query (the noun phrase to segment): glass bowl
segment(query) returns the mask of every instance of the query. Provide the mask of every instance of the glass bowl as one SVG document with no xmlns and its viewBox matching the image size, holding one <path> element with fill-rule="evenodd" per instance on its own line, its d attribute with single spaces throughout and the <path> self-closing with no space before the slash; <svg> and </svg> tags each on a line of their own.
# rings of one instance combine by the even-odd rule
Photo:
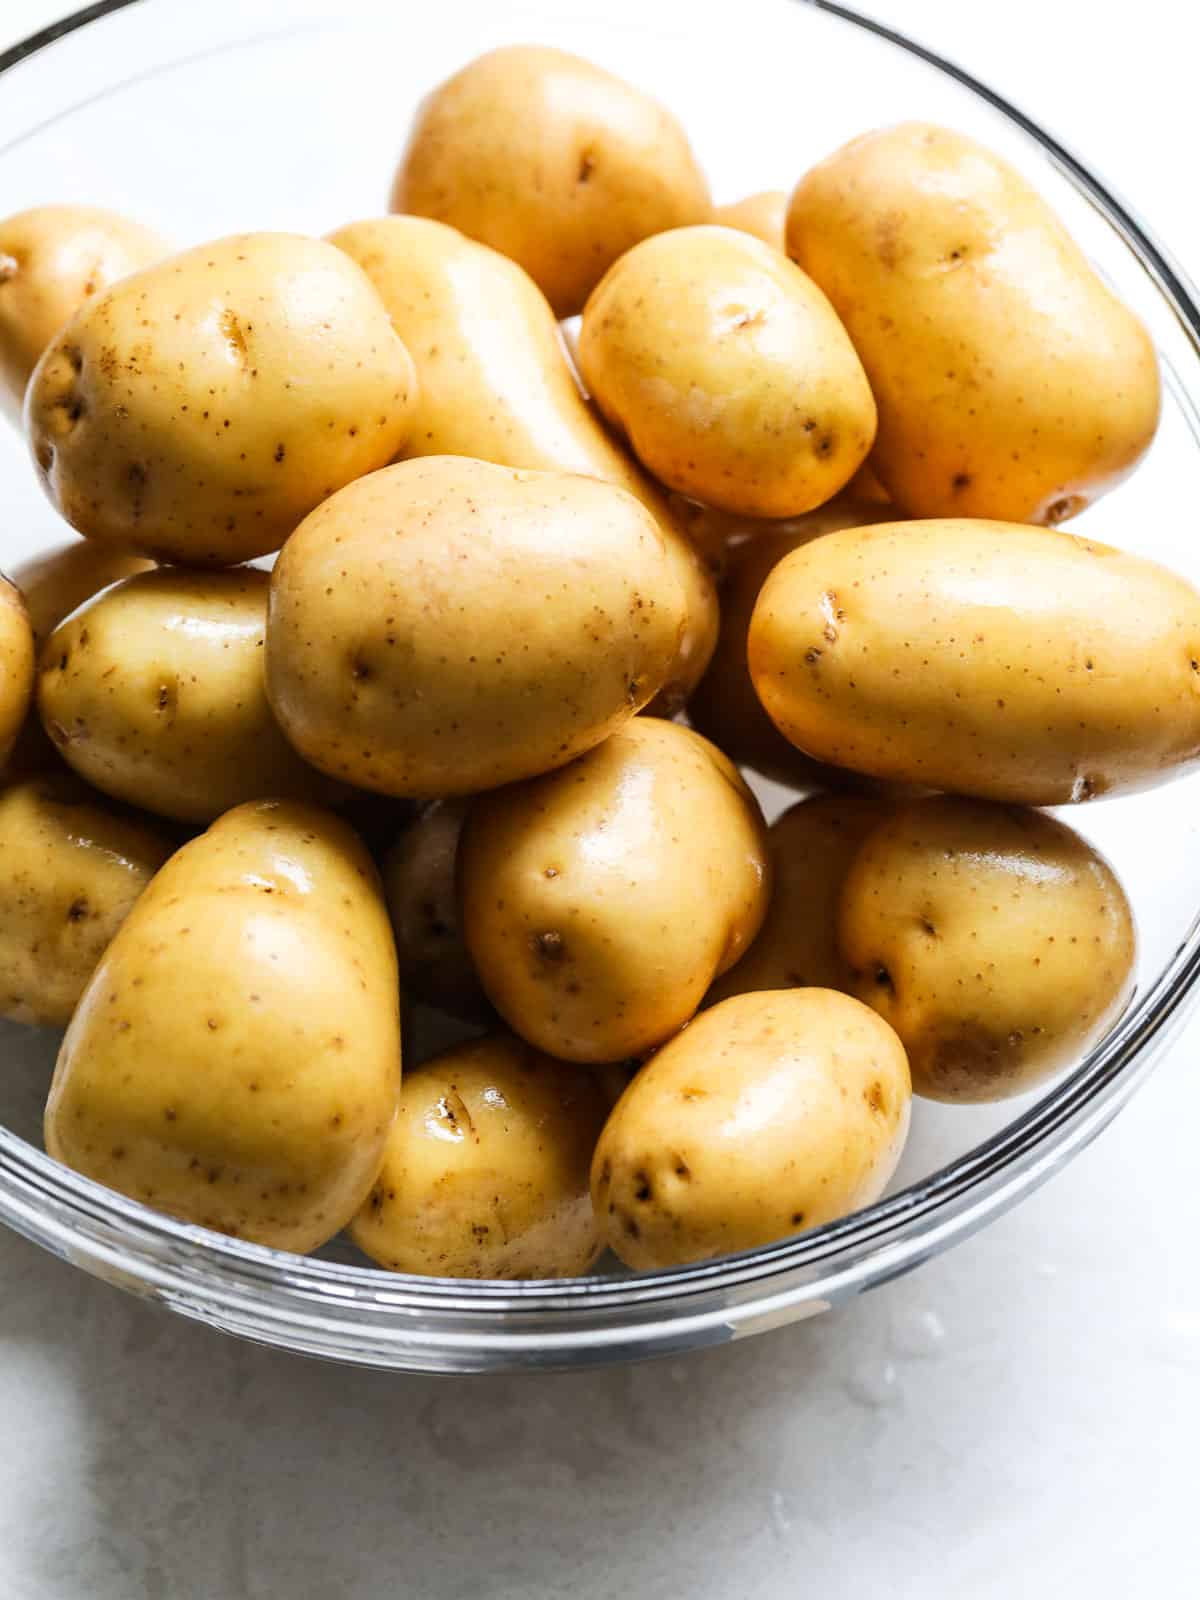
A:
<svg viewBox="0 0 1200 1600">
<path fill-rule="evenodd" d="M 1199 316 L 1190 287 L 1128 208 L 1083 163 L 998 95 L 929 50 L 839 6 L 790 0 L 745 0 L 731 29 L 728 10 L 662 0 L 651 8 L 625 0 L 496 7 L 483 0 L 442 0 L 414 26 L 396 0 L 291 0 L 286 8 L 247 7 L 241 0 L 102 0 L 0 57 L 0 184 L 5 210 L 70 198 L 110 205 L 145 220 L 183 244 L 250 227 L 320 232 L 382 210 L 406 121 L 421 94 L 469 56 L 504 41 L 551 42 L 582 53 L 649 87 L 682 114 L 721 200 L 766 187 L 789 188 L 809 163 L 862 129 L 911 116 L 946 122 L 982 138 L 1022 167 L 1064 218 L 1100 270 L 1148 322 L 1160 350 L 1167 391 L 1162 431 L 1136 476 L 1071 526 L 1200 576 L 1200 546 L 1176 508 L 1193 504 L 1198 469 Z M 312 1355 L 383 1367 L 439 1372 L 500 1371 L 618 1361 L 713 1344 L 801 1318 L 911 1269 L 1015 1203 L 1079 1151 L 1116 1113 L 1161 1055 L 1197 993 L 1200 776 L 1140 796 L 1073 809 L 1069 818 L 1111 858 L 1127 886 L 1142 931 L 1137 994 L 1118 1026 L 1084 1061 L 1037 1096 L 984 1108 L 916 1104 L 912 1137 L 890 1195 L 864 1212 L 760 1250 L 663 1273 L 520 1283 L 431 1280 L 373 1270 L 340 1241 L 311 1259 L 248 1245 L 160 1216 L 59 1166 L 38 1147 L 39 1118 L 57 1041 L 52 1034 L 0 1024 L 0 1218 L 33 1240 L 95 1275 L 229 1332 Z M 0 440 L 1 559 L 6 567 L 66 533 L 37 488 L 22 443 L 10 429 Z M 758 786 L 771 814 L 792 797 L 773 785 Z"/>
</svg>

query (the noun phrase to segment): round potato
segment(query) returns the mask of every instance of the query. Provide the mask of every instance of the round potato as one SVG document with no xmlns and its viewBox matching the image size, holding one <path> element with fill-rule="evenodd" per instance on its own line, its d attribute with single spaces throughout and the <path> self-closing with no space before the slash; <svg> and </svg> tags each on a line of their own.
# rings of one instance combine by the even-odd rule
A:
<svg viewBox="0 0 1200 1600">
<path fill-rule="evenodd" d="M 392 187 L 390 209 L 446 222 L 521 263 L 561 317 L 576 313 L 608 266 L 638 241 L 660 231 L 706 220 L 711 210 L 711 192 L 678 121 L 656 101 L 625 81 L 574 55 L 553 48 L 516 46 L 494 50 L 474 60 L 429 95 L 418 110 Z"/>
<path fill-rule="evenodd" d="M 661 491 L 614 442 L 583 399 L 565 354 L 557 323 L 545 297 L 521 266 L 443 224 L 423 218 L 393 216 L 349 225 L 330 236 L 369 276 L 415 362 L 419 396 L 406 455 L 465 455 L 512 468 L 576 473 L 611 481 L 635 495 L 657 520 L 686 603 L 687 618 L 668 680 L 650 705 L 654 714 L 672 716 L 687 699 L 712 655 L 718 624 L 716 591 L 708 568 Z"/>
<path fill-rule="evenodd" d="M 153 231 L 114 212 L 93 206 L 61 204 L 32 208 L 0 221 L 0 404 L 19 422 L 27 379 L 46 346 L 81 305 L 119 279 L 167 255 L 169 246 Z"/>
<path fill-rule="evenodd" d="M 875 435 L 875 406 L 861 363 L 823 292 L 779 251 L 742 231 L 712 225 L 675 230 L 644 241 L 615 262 L 585 306 L 578 349 L 582 378 L 603 414 L 628 437 L 636 455 L 655 476 L 681 493 L 731 513 L 778 519 L 811 511 L 843 488 L 865 460 Z"/>
<path fill-rule="evenodd" d="M 464 934 L 486 993 L 515 1032 L 559 1059 L 609 1063 L 642 1053 L 666 1039 L 691 1018 L 715 976 L 733 964 L 758 931 L 770 896 L 770 868 L 765 827 L 757 804 L 729 761 L 697 733 L 674 723 L 639 717 L 578 761 L 556 773 L 476 799 L 460 842 L 459 878 Z"/>
<path fill-rule="evenodd" d="M 38 688 L 40 717 L 51 740 L 70 766 L 102 792 L 182 822 L 208 822 L 234 806 L 256 797 L 339 799 L 341 788 L 306 764 L 287 741 L 270 711 L 263 680 L 269 574 L 255 569 L 201 573 L 166 568 L 134 575 L 96 596 L 54 630 L 42 651 Z"/>
<path fill-rule="evenodd" d="M 87 303 L 46 349 L 30 382 L 25 407 L 33 454 L 48 495 L 69 523 L 90 538 L 166 561 L 205 566 L 232 565 L 276 550 L 309 511 L 343 484 L 390 461 L 407 438 L 415 383 L 411 360 L 367 278 L 353 262 L 327 242 L 286 234 L 242 234 L 193 249 L 124 279 Z"/>
<path fill-rule="evenodd" d="M 714 209 L 712 220 L 715 224 L 747 232 L 780 251 L 785 250 L 785 231 L 789 197 L 784 191 L 761 191 Z"/>
<path fill-rule="evenodd" d="M 829 296 L 862 359 L 880 412 L 872 463 L 896 504 L 916 518 L 959 516 L 1053 524 L 1075 514 L 1122 480 L 1147 450 L 1159 422 L 1160 382 L 1153 346 L 1143 325 L 1100 279 L 1049 207 L 1018 173 L 974 140 L 943 128 L 913 121 L 867 134 L 842 147 L 802 178 L 791 198 L 787 223 L 787 251 Z"/>
<path fill-rule="evenodd" d="M 0 769 L 7 761 L 19 735 L 31 702 L 33 689 L 35 658 L 34 640 L 28 613 L 18 590 L 0 575 Z"/>
<path fill-rule="evenodd" d="M 610 735 L 656 695 L 671 668 L 684 618 L 683 603 L 657 523 L 633 497 L 610 483 L 558 473 L 522 472 L 458 456 L 411 460 L 357 481 L 316 510 L 289 540 L 272 573 L 266 684 L 276 714 L 293 745 L 323 771 L 385 794 L 439 797 L 473 793 L 560 767 Z"/>
<path fill-rule="evenodd" d="M 825 988 L 804 988 L 738 995 L 705 1012 L 643 1067 L 614 1109 L 596 1148 L 592 1168 L 592 1201 L 612 1249 L 635 1270 L 660 1269 L 758 1246 L 841 1217 L 876 1201 L 895 1169 L 906 1138 L 912 1099 L 904 1050 L 892 1029 L 859 1001 Z"/>
<path fill-rule="evenodd" d="M 72 775 L 59 772 L 8 787 L 0 795 L 0 1015 L 17 1022 L 65 1026 L 103 952 L 149 880 L 171 853 L 171 841 L 141 820 L 106 807 Z"/>
<path fill-rule="evenodd" d="M 176 1217 L 261 1244 L 298 1252 L 315 1249 L 355 1217 L 375 1180 L 398 1102 L 401 1046 L 395 952 L 378 879 L 362 846 L 344 823 L 314 807 L 288 802 L 261 802 L 236 808 L 173 856 L 137 902 L 100 961 L 63 1040 L 46 1109 L 46 1145 L 50 1155 L 94 1179 Z"/>
<path fill-rule="evenodd" d="M 1200 760 L 1200 595 L 1184 579 L 1149 561 L 1057 531 L 1003 523 L 947 519 L 843 529 L 797 550 L 771 570 L 754 608 L 748 639 L 749 671 L 765 710 L 788 739 L 813 757 L 882 778 L 1001 801 L 1050 806 L 1149 786 Z"/>
<path fill-rule="evenodd" d="M 586 1272 L 601 1252 L 600 1229 L 591 1207 L 589 1184 L 590 1159 L 611 1105 L 596 1075 L 588 1069 L 549 1059 L 508 1035 L 498 1034 L 441 1053 L 404 1076 L 398 1113 L 375 1185 L 349 1229 L 352 1240 L 375 1261 L 392 1270 L 449 1277 L 511 1279 L 566 1277 Z"/>
<path fill-rule="evenodd" d="M 1064 824 L 1039 812 L 940 795 L 913 803 L 878 825 L 858 851 L 844 880 L 840 906 L 840 947 L 855 973 L 854 991 L 894 1027 L 909 1055 L 916 1093 L 939 1101 L 990 1101 L 1025 1092 L 1073 1061 L 1107 1031 L 1131 996 L 1136 949 L 1132 913 L 1119 881 L 1101 855 Z"/>
</svg>

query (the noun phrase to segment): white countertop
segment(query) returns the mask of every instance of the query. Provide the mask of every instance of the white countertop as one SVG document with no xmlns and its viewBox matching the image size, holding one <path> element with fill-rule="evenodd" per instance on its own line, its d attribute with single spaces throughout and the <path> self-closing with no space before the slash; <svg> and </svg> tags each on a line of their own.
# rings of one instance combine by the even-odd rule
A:
<svg viewBox="0 0 1200 1600">
<path fill-rule="evenodd" d="M 1010 1596 L 1177 1600 L 1200 1593 L 1195 1504 L 1200 1403 L 1200 1196 L 1192 1118 L 1200 1129 L 1200 1026 L 1193 1025 L 1148 1086 L 1101 1139 L 1049 1187 L 950 1255 L 834 1314 L 682 1361 L 572 1376 L 449 1382 L 323 1367 L 231 1341 L 101 1285 L 0 1229 L 0 1595 L 5 1600 L 467 1600 L 657 1600 L 828 1595 L 839 1600 L 1010 1600 Z M 1177 0 L 1141 0 L 1135 8 L 1092 8 L 1086 36 L 1074 0 L 1014 0 L 993 9 L 940 0 L 877 0 L 867 8 L 973 66 L 1091 157 L 1193 270 L 1200 270 L 1200 218 L 1189 159 L 1196 144 L 1194 69 Z M 63 0 L 3 0 L 0 47 L 60 14 Z"/>
</svg>

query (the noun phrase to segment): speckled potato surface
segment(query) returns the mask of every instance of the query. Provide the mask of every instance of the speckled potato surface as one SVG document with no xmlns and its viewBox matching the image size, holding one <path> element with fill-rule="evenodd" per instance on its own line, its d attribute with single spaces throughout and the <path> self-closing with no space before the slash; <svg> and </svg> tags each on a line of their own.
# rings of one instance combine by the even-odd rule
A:
<svg viewBox="0 0 1200 1600">
<path fill-rule="evenodd" d="M 596 479 L 557 473 L 522 472 L 457 456 L 405 461 L 351 485 L 312 514 L 288 542 L 272 573 L 267 655 L 267 690 L 281 724 L 296 748 L 322 770 L 368 789 L 396 795 L 443 797 L 488 789 L 561 766 L 616 731 L 657 693 L 670 671 L 684 619 L 683 603 L 657 523 L 630 494 Z"/>
<path fill-rule="evenodd" d="M 123 280 L 88 302 L 47 348 L 29 384 L 25 420 L 35 461 L 51 502 L 78 531 L 96 540 L 166 561 L 208 566 L 232 565 L 276 550 L 311 509 L 347 482 L 390 461 L 408 437 L 415 382 L 411 361 L 365 274 L 343 253 L 325 241 L 280 233 L 241 234 L 184 252 Z"/>
<path fill-rule="evenodd" d="M 758 931 L 770 894 L 770 870 L 765 827 L 757 803 L 727 758 L 699 735 L 676 724 L 640 716 L 568 768 L 476 799 L 460 842 L 460 902 L 467 944 L 489 998 L 514 1031 L 557 1058 L 587 1062 L 617 1061 L 655 1047 L 689 1020 L 715 976 L 733 964 Z"/>
<path fill-rule="evenodd" d="M 547 47 L 509 46 L 481 55 L 433 91 L 419 106 L 394 181 L 389 208 L 446 222 L 521 263 L 561 317 L 576 313 L 609 264 L 640 240 L 663 230 L 706 220 L 711 210 L 710 190 L 678 121 L 651 95 L 575 55 Z"/>
<path fill-rule="evenodd" d="M 941 1101 L 986 1101 L 1024 1092 L 1076 1059 L 1113 1024 L 1131 994 L 1136 945 L 1132 913 L 1119 881 L 1101 855 L 1062 822 L 1035 811 L 939 795 L 904 807 L 870 833 L 847 872 L 840 904 L 840 945 L 856 975 L 854 990 L 896 1029 L 908 1052 L 916 1093 Z"/>
<path fill-rule="evenodd" d="M 1143 325 L 1099 278 L 1050 208 L 1018 172 L 978 143 L 958 133 L 926 123 L 909 122 L 863 135 L 837 150 L 803 177 L 790 198 L 787 251 L 827 293 L 861 356 L 879 408 L 879 428 L 872 463 L 897 505 L 915 517 L 963 516 L 1052 524 L 1074 515 L 1124 478 L 1148 448 L 1157 426 L 1161 390 L 1154 348 Z"/>
<path fill-rule="evenodd" d="M 785 250 L 785 232 L 789 195 L 783 191 L 760 191 L 737 200 L 714 208 L 712 221 L 716 224 L 741 230 L 753 235 L 779 251 Z"/>
<path fill-rule="evenodd" d="M 64 1038 L 46 1108 L 46 1146 L 54 1158 L 156 1209 L 231 1235 L 292 1251 L 314 1250 L 355 1216 L 375 1179 L 398 1102 L 400 1071 L 399 991 L 392 937 L 376 872 L 352 831 L 326 812 L 292 802 L 260 802 L 237 808 L 173 856 L 135 905 L 98 965 Z"/>
<path fill-rule="evenodd" d="M 591 1157 L 611 1104 L 598 1076 L 588 1069 L 551 1059 L 503 1033 L 441 1053 L 405 1074 L 398 1116 L 389 1136 L 380 1172 L 367 1200 L 349 1228 L 352 1240 L 379 1264 L 397 1271 L 453 1277 L 515 1279 L 565 1277 L 587 1272 L 603 1247 L 588 1191 Z"/>
<path fill-rule="evenodd" d="M 102 792 L 176 820 L 207 823 L 234 806 L 256 798 L 340 799 L 343 789 L 304 762 L 288 742 L 271 713 L 263 680 L 269 575 L 254 568 L 228 572 L 195 572 L 166 568 L 134 575 L 96 596 L 55 629 L 41 652 L 38 707 L 48 736 L 69 765 Z"/>
<path fill-rule="evenodd" d="M 31 702 L 34 682 L 35 646 L 29 615 L 18 590 L 0 574 L 0 768 L 6 763 L 19 735 Z"/>
<path fill-rule="evenodd" d="M 1143 788 L 1164 780 L 1200 760 L 1200 594 L 1183 578 L 1148 560 L 1054 530 L 962 518 L 878 525 L 832 533 L 790 554 L 771 571 L 755 604 L 747 654 L 756 692 L 778 729 L 808 755 L 874 776 L 1006 802 L 1051 805 Z"/>
<path fill-rule="evenodd" d="M 645 240 L 614 263 L 585 305 L 578 349 L 583 380 L 603 414 L 627 436 L 637 457 L 655 476 L 679 492 L 728 512 L 780 519 L 813 510 L 844 487 L 868 455 L 875 433 L 875 406 L 860 360 L 822 290 L 779 251 L 744 232 L 725 227 L 701 226 L 671 231 Z"/>
<path fill-rule="evenodd" d="M 761 1245 L 844 1216 L 877 1200 L 896 1167 L 907 1133 L 912 1095 L 905 1053 L 893 1030 L 858 1000 L 821 987 L 738 995 L 705 1012 L 645 1065 L 617 1104 L 598 1143 L 592 1166 L 592 1200 L 610 1245 L 626 1264 L 638 1270 L 659 1269 Z"/>
<path fill-rule="evenodd" d="M 0 1015 L 19 1022 L 65 1026 L 107 945 L 154 873 L 171 854 L 172 841 L 145 821 L 109 807 L 74 776 L 59 771 L 3 789 L 0 800 Z"/>
<path fill-rule="evenodd" d="M 89 205 L 51 204 L 27 210 L 0 220 L 0 407 L 19 423 L 27 380 L 44 349 L 80 306 L 118 280 L 167 255 L 170 247 L 151 229 L 111 211 Z"/>
</svg>

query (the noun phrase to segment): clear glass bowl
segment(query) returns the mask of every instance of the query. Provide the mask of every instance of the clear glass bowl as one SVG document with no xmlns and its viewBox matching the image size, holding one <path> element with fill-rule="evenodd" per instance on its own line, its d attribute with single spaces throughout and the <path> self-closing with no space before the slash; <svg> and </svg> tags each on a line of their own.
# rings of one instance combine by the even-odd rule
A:
<svg viewBox="0 0 1200 1600">
<path fill-rule="evenodd" d="M 1023 168 L 1058 209 L 1099 268 L 1149 323 L 1161 353 L 1167 393 L 1161 434 L 1139 474 L 1072 526 L 1163 560 L 1200 580 L 1200 544 L 1177 508 L 1194 504 L 1200 433 L 1200 319 L 1190 287 L 1126 206 L 1081 162 L 998 95 L 926 49 L 838 6 L 789 0 L 744 0 L 735 30 L 725 10 L 666 0 L 641 8 L 632 0 L 496 7 L 483 0 L 444 0 L 421 14 L 419 29 L 396 0 L 291 0 L 285 9 L 246 6 L 241 0 L 106 0 L 0 57 L 0 188 L 6 210 L 65 198 L 108 204 L 150 222 L 183 244 L 247 227 L 315 232 L 382 210 L 406 119 L 425 90 L 470 55 L 505 40 L 556 43 L 596 59 L 655 91 L 682 114 L 721 200 L 764 187 L 788 188 L 810 162 L 863 129 L 912 115 L 946 122 L 983 138 Z M 160 1216 L 60 1167 L 35 1142 L 57 1037 L 0 1024 L 0 1218 L 86 1271 L 232 1333 L 313 1355 L 397 1369 L 452 1372 L 564 1367 L 682 1351 L 796 1320 L 912 1268 L 1010 1206 L 1073 1156 L 1110 1120 L 1157 1061 L 1197 993 L 1200 777 L 1144 795 L 1073 810 L 1069 818 L 1110 856 L 1130 891 L 1142 935 L 1137 996 L 1114 1033 L 1041 1096 L 985 1109 L 916 1105 L 911 1142 L 890 1196 L 864 1212 L 770 1247 L 670 1272 L 516 1284 L 412 1278 L 371 1269 L 340 1242 L 311 1259 L 247 1245 Z M 39 493 L 19 439 L 0 437 L 0 502 L 6 567 L 66 532 Z M 759 790 L 772 813 L 791 797 L 765 784 Z"/>
</svg>

